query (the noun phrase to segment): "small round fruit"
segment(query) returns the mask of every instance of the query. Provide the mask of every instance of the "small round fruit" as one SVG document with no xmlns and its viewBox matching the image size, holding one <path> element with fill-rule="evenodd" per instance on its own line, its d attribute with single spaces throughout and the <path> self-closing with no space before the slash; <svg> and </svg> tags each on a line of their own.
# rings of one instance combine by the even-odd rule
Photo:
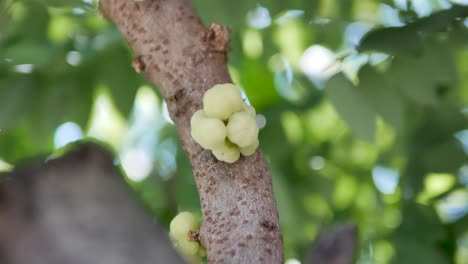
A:
<svg viewBox="0 0 468 264">
<path fill-rule="evenodd" d="M 197 122 L 201 119 L 203 118 L 207 118 L 207 116 L 205 114 L 203 109 L 197 111 L 192 115 L 191 120 L 191 126 L 193 126 L 193 124 Z"/>
<path fill-rule="evenodd" d="M 226 140 L 225 144 L 217 148 L 212 150 L 213 155 L 219 160 L 229 163 L 233 163 L 238 160 L 240 156 L 240 152 L 238 147 L 234 144 Z"/>
<path fill-rule="evenodd" d="M 212 88 L 205 92 L 203 99 L 203 106 L 206 116 L 213 118 L 217 118 L 223 120 L 227 120 L 234 112 L 242 111 L 244 103 L 242 97 L 241 90 L 233 84 L 227 83 L 225 84 L 217 84 Z"/>
<path fill-rule="evenodd" d="M 243 111 L 249 113 L 254 117 L 256 117 L 256 113 L 255 109 L 251 106 L 245 103 L 244 103 L 243 107 Z"/>
<path fill-rule="evenodd" d="M 255 153 L 255 152 L 259 145 L 259 143 L 258 139 L 255 143 L 249 146 L 244 148 L 240 148 L 240 151 L 243 156 L 249 156 Z"/>
<path fill-rule="evenodd" d="M 182 212 L 175 216 L 170 223 L 170 237 L 176 242 L 182 240 L 188 240 L 188 235 L 189 231 L 198 231 L 199 227 L 199 225 L 198 221 L 193 214 L 192 214 L 188 212 Z"/>
<path fill-rule="evenodd" d="M 198 255 L 199 250 L 200 246 L 199 242 L 186 239 L 182 239 L 176 242 L 176 247 L 182 254 L 187 256 Z"/>
<path fill-rule="evenodd" d="M 200 111 L 195 112 L 191 120 L 191 134 L 193 139 L 205 149 L 211 150 L 223 144 L 227 136 L 227 132 L 225 124 L 219 119 L 206 117 L 203 110 L 198 110 Z"/>
<path fill-rule="evenodd" d="M 259 128 L 255 118 L 250 113 L 244 112 L 239 112 L 232 115 L 229 119 L 227 126 L 227 136 L 230 141 L 236 144 L 241 148 L 244 148 L 253 145 L 258 139 Z"/>
</svg>

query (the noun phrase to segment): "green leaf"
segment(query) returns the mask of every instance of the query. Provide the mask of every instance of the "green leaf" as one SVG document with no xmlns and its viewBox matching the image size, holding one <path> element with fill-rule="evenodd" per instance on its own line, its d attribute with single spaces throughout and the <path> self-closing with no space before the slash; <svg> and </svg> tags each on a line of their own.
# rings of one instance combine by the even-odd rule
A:
<svg viewBox="0 0 468 264">
<path fill-rule="evenodd" d="M 362 38 L 358 47 L 357 48 L 358 51 L 376 51 L 385 52 L 394 55 L 420 55 L 423 48 L 423 43 L 421 37 L 421 33 L 430 33 L 442 31 L 449 27 L 451 23 L 457 19 L 468 16 L 468 7 L 454 5 L 452 8 L 435 13 L 427 17 L 419 19 L 402 27 L 392 27 L 382 28 L 370 31 Z"/>
<path fill-rule="evenodd" d="M 271 72 L 267 68 L 265 64 L 259 63 L 255 61 L 245 61 L 243 66 L 241 68 L 241 79 L 242 85 L 249 99 L 252 104 L 257 110 L 261 110 L 265 108 L 269 107 L 279 102 L 280 98 L 275 88 L 273 76 Z"/>
<path fill-rule="evenodd" d="M 394 240 L 395 250 L 395 255 L 390 263 L 401 264 L 412 264 L 416 263 L 433 264 L 447 264 L 452 263 L 446 259 L 440 250 L 434 250 L 434 248 L 425 244 L 421 244 L 420 241 L 403 238 L 404 239 Z M 425 231 L 431 232 L 429 228 Z"/>
<path fill-rule="evenodd" d="M 74 100 L 70 102 L 71 106 L 68 115 L 66 116 L 67 120 L 72 121 L 76 123 L 85 129 L 87 124 L 90 117 L 94 99 L 94 89 L 96 85 L 96 74 L 97 72 L 95 63 L 90 63 L 82 66 L 78 69 L 80 70 L 74 74 L 74 79 L 77 84 L 74 88 L 76 89 L 75 93 L 76 98 Z M 76 100 L 77 97 L 81 99 Z"/>
<path fill-rule="evenodd" d="M 464 151 L 462 146 L 459 142 L 454 139 L 428 147 L 423 153 L 422 160 L 425 167 L 427 171 L 436 172 L 442 172 L 457 173 L 459 169 L 468 159 L 468 158 Z"/>
<path fill-rule="evenodd" d="M 407 202 L 403 207 L 402 214 L 402 222 L 392 236 L 395 247 L 395 254 L 392 263 L 409 263 L 423 263 L 438 264 L 451 263 L 442 249 L 436 246 L 448 237 L 447 231 L 442 224 L 433 208 L 420 205 L 411 202 Z"/>
<path fill-rule="evenodd" d="M 142 84 L 142 79 L 134 70 L 131 66 L 131 58 L 129 52 L 121 45 L 114 47 L 109 47 L 109 49 L 101 60 L 100 75 L 98 75 L 109 90 L 115 105 L 120 112 L 125 117 L 127 117 L 132 109 L 137 88 Z"/>
<path fill-rule="evenodd" d="M 59 125 L 65 121 L 64 117 L 68 111 L 69 107 L 69 104 L 74 97 L 69 91 L 73 89 L 72 87 L 74 82 L 70 80 L 67 84 L 66 80 L 52 84 L 48 84 L 42 91 L 37 101 L 36 109 L 31 114 L 31 128 L 34 127 L 35 132 L 34 136 L 37 141 L 44 141 L 51 140 L 55 130 Z M 61 109 L 58 112 L 57 109 Z"/>
<path fill-rule="evenodd" d="M 404 123 L 404 115 L 403 111 L 404 107 L 400 93 L 396 88 L 390 85 L 388 81 L 383 75 L 378 73 L 370 66 L 366 64 L 359 72 L 359 82 L 358 89 L 377 112 L 386 121 L 394 127 L 397 131 L 402 132 Z"/>
<path fill-rule="evenodd" d="M 3 52 L 2 56 L 11 59 L 13 64 L 28 64 L 41 65 L 46 63 L 50 60 L 51 54 L 52 49 L 47 44 L 39 43 L 24 42 L 19 44 L 14 45 L 8 48 Z"/>
<path fill-rule="evenodd" d="M 357 50 L 361 52 L 366 51 L 376 51 L 383 52 L 394 55 L 419 55 L 423 47 L 423 43 L 420 37 L 413 29 L 405 27 L 389 27 L 371 31 L 362 38 L 358 47 Z"/>
<path fill-rule="evenodd" d="M 441 41 L 433 39 L 426 39 L 426 45 L 424 55 L 421 59 L 427 68 L 427 72 L 426 78 L 433 80 L 435 85 L 440 85 L 455 86 L 457 82 L 457 67 L 455 59 L 454 50 L 454 46 L 448 41 Z"/>
<path fill-rule="evenodd" d="M 438 101 L 435 84 L 430 74 L 432 65 L 428 64 L 425 60 L 406 57 L 397 57 L 393 62 L 388 72 L 388 76 L 390 79 L 391 85 L 398 87 L 405 96 L 416 103 L 423 105 L 436 105 Z"/>
<path fill-rule="evenodd" d="M 445 31 L 448 26 L 454 21 L 458 19 L 463 18 L 468 16 L 468 6 L 454 5 L 452 8 L 445 10 L 440 11 L 431 15 L 427 17 L 422 18 L 408 25 L 418 30 L 418 31 L 427 33 L 430 32 L 438 32 Z"/>
<path fill-rule="evenodd" d="M 376 125 L 376 113 L 358 90 L 341 72 L 329 79 L 326 85 L 326 92 L 331 102 L 341 117 L 356 135 L 370 142 L 374 141 Z"/>
<path fill-rule="evenodd" d="M 23 124 L 16 127 L 7 131 L 0 131 L 0 158 L 10 163 L 14 163 L 19 160 L 38 154 L 40 148 L 32 142 L 31 137 L 32 130 L 27 126 Z"/>
<path fill-rule="evenodd" d="M 454 134 L 460 131 L 468 128 L 468 118 L 462 114 L 459 108 L 455 106 L 446 105 L 442 105 L 436 108 L 432 108 L 430 107 L 425 109 L 425 118 L 415 132 L 413 143 L 416 143 L 421 148 L 428 146 L 433 146 L 441 144 L 450 140 L 454 139 Z"/>
<path fill-rule="evenodd" d="M 35 89 L 34 82 L 31 77 L 27 76 L 26 77 L 18 76 L 0 80 L 0 130 L 7 130 L 15 125 L 23 116 L 29 110 L 31 105 L 34 100 Z"/>
</svg>

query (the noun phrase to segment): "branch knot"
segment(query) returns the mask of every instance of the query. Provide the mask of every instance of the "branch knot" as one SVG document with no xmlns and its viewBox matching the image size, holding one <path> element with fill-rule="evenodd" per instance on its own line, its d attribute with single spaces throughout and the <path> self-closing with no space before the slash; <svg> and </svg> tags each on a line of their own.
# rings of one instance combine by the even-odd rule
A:
<svg viewBox="0 0 468 264">
<path fill-rule="evenodd" d="M 229 51 L 230 49 L 229 45 L 230 37 L 230 31 L 228 27 L 222 25 L 216 24 L 211 24 L 211 26 L 205 31 L 202 39 L 204 42 L 208 42 L 209 48 L 209 50 L 216 52 L 220 52 L 225 53 Z"/>
</svg>

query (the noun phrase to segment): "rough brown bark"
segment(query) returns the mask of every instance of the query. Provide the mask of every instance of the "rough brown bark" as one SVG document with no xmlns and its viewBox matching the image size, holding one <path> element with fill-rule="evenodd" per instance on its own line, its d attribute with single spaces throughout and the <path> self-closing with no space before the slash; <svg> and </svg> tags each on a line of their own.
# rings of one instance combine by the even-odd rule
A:
<svg viewBox="0 0 468 264">
<path fill-rule="evenodd" d="M 191 139 L 190 132 L 190 119 L 192 114 L 202 107 L 202 99 L 204 92 L 215 84 L 231 82 L 227 67 L 227 56 L 229 33 L 225 27 L 217 25 L 205 28 L 187 0 L 147 0 L 140 2 L 125 0 L 100 0 L 100 7 L 102 14 L 117 25 L 133 49 L 135 54 L 133 65 L 136 70 L 142 73 L 158 87 L 166 102 L 171 116 L 178 130 L 182 144 L 191 162 L 199 194 L 204 219 L 200 234 L 201 241 L 207 250 L 209 263 L 281 263 L 283 259 L 282 239 L 278 219 L 278 214 L 272 188 L 272 182 L 264 159 L 260 151 L 247 158 L 243 157 L 233 164 L 217 161 L 209 151 L 204 150 Z"/>
</svg>

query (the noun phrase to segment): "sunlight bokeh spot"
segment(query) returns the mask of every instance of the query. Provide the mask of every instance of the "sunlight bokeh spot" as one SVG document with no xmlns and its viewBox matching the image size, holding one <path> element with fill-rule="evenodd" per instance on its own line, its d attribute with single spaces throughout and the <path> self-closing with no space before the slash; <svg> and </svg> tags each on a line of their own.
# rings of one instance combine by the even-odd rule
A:
<svg viewBox="0 0 468 264">
<path fill-rule="evenodd" d="M 393 0 L 394 3 L 396 7 L 402 10 L 408 10 L 408 0 Z"/>
<path fill-rule="evenodd" d="M 318 14 L 323 17 L 328 18 L 334 18 L 338 15 L 339 9 L 338 11 L 338 6 L 336 2 L 338 0 L 321 0 L 320 2 L 319 0 Z"/>
<path fill-rule="evenodd" d="M 384 194 L 393 194 L 398 184 L 399 179 L 399 175 L 398 171 L 387 167 L 381 166 L 375 166 L 372 170 L 372 176 L 374 183 L 378 190 Z"/>
<path fill-rule="evenodd" d="M 352 143 L 352 145 L 348 152 L 349 154 L 349 159 L 358 166 L 360 166 L 363 168 L 371 168 L 374 163 L 378 157 L 378 150 L 375 145 L 362 140 L 358 140 Z"/>
<path fill-rule="evenodd" d="M 354 2 L 351 8 L 353 19 L 369 22 L 375 23 L 379 22 L 379 19 L 378 4 L 376 1 L 372 0 L 361 0 Z"/>
<path fill-rule="evenodd" d="M 244 54 L 248 57 L 252 59 L 256 59 L 260 57 L 262 55 L 263 51 L 263 41 L 260 32 L 259 32 L 255 30 L 249 29 L 244 32 L 243 37 L 243 48 Z"/>
<path fill-rule="evenodd" d="M 302 10 L 287 10 L 276 19 L 276 23 L 278 24 L 282 24 L 287 22 L 288 21 L 300 18 L 301 17 L 304 15 L 304 11 Z"/>
<path fill-rule="evenodd" d="M 77 124 L 73 122 L 68 122 L 61 124 L 56 130 L 54 136 L 54 147 L 57 149 L 62 147 L 72 142 L 79 140 L 83 138 L 83 132 L 80 126 Z"/>
<path fill-rule="evenodd" d="M 285 264 L 301 264 L 301 262 L 299 260 L 295 259 L 289 259 L 285 261 Z"/>
<path fill-rule="evenodd" d="M 265 128 L 267 121 L 265 116 L 261 114 L 257 114 L 256 116 L 256 120 L 259 127 L 261 129 Z"/>
<path fill-rule="evenodd" d="M 468 130 L 462 130 L 464 131 L 457 132 L 455 135 L 456 138 L 462 143 L 465 153 L 468 154 Z"/>
<path fill-rule="evenodd" d="M 325 198 L 317 194 L 312 193 L 307 195 L 306 195 L 304 199 L 304 206 L 307 212 L 314 216 L 320 217 L 326 219 L 332 219 L 333 215 L 333 212 Z"/>
<path fill-rule="evenodd" d="M 393 246 L 389 241 L 385 240 L 380 240 L 373 243 L 374 245 L 373 244 L 374 250 L 373 248 L 374 257 L 377 263 L 381 264 L 385 264 L 390 263 L 391 259 L 395 253 L 394 247 Z"/>
<path fill-rule="evenodd" d="M 67 63 L 73 66 L 76 66 L 80 64 L 81 60 L 81 53 L 77 51 L 71 51 L 67 53 L 66 58 Z"/>
<path fill-rule="evenodd" d="M 168 123 L 173 124 L 174 124 L 174 123 L 171 117 L 170 116 L 167 105 L 165 101 L 163 101 L 162 106 L 162 114 L 164 118 Z"/>
<path fill-rule="evenodd" d="M 84 9 L 80 8 L 73 8 L 72 11 L 73 14 L 77 15 L 81 15 L 85 13 L 86 11 Z"/>
<path fill-rule="evenodd" d="M 459 171 L 459 179 L 460 183 L 466 186 L 468 186 L 468 165 L 465 165 L 461 167 Z"/>
<path fill-rule="evenodd" d="M 356 180 L 353 176 L 347 175 L 339 176 L 335 182 L 335 187 L 333 193 L 333 200 L 334 204 L 337 209 L 342 210 L 348 208 L 354 200 L 355 195 L 357 190 L 358 184 Z"/>
<path fill-rule="evenodd" d="M 349 24 L 346 28 L 344 34 L 345 41 L 352 47 L 357 47 L 362 37 L 372 28 L 372 24 L 363 22 L 356 22 Z"/>
<path fill-rule="evenodd" d="M 255 9 L 248 12 L 246 18 L 247 22 L 251 27 L 255 28 L 260 29 L 268 27 L 271 23 L 271 19 L 270 14 L 268 9 L 260 5 L 258 5 Z"/>
<path fill-rule="evenodd" d="M 56 15 L 52 16 L 49 22 L 48 29 L 48 37 L 51 41 L 56 42 L 62 42 L 66 40 L 71 37 L 71 34 L 73 29 L 76 25 L 71 17 Z"/>
<path fill-rule="evenodd" d="M 325 159 L 323 157 L 319 156 L 313 156 L 309 161 L 309 165 L 311 169 L 315 170 L 319 170 L 323 168 L 325 165 Z"/>
<path fill-rule="evenodd" d="M 381 17 L 382 23 L 386 26 L 399 27 L 404 25 L 404 23 L 400 20 L 399 11 L 396 9 L 390 6 L 385 4 L 381 4 L 379 8 L 379 12 Z"/>
<path fill-rule="evenodd" d="M 436 208 L 439 215 L 444 222 L 451 223 L 460 219 L 464 216 L 468 214 L 468 190 L 458 190 L 451 193 L 444 197 L 436 203 Z"/>
<path fill-rule="evenodd" d="M 289 111 L 282 113 L 281 120 L 281 122 L 287 138 L 291 143 L 296 144 L 303 140 L 303 131 L 301 122 L 300 118 L 296 113 Z"/>
<path fill-rule="evenodd" d="M 177 168 L 177 162 L 176 158 L 177 150 L 177 146 L 173 139 L 167 139 L 160 143 L 158 147 L 162 150 L 157 154 L 156 161 L 156 167 L 158 174 L 162 179 L 167 180 L 173 176 Z"/>
<path fill-rule="evenodd" d="M 286 19 L 282 22 L 281 18 L 276 21 L 280 24 L 273 33 L 273 39 L 274 43 L 278 46 L 281 52 L 291 63 L 294 68 L 297 67 L 302 54 L 305 49 L 305 40 L 306 36 L 305 32 L 308 30 L 304 24 L 298 19 L 290 18 L 292 19 Z"/>
<path fill-rule="evenodd" d="M 369 56 L 365 54 L 351 54 L 350 56 L 346 57 L 343 61 L 341 65 L 342 66 L 342 70 L 348 77 L 353 83 L 357 84 L 358 82 L 358 73 L 361 67 L 367 63 L 369 59 Z"/>
<path fill-rule="evenodd" d="M 411 4 L 414 10 L 418 15 L 418 16 L 422 17 L 430 15 L 433 9 L 433 3 L 432 5 L 431 1 L 423 0 L 411 0 Z M 465 1 L 467 0 L 463 0 Z"/>
<path fill-rule="evenodd" d="M 151 158 L 149 154 L 143 150 L 135 148 L 137 149 L 131 149 L 124 152 L 121 156 L 121 163 L 124 170 L 127 176 L 130 180 L 138 182 L 143 180 L 151 173 L 153 166 Z"/>
<path fill-rule="evenodd" d="M 455 177 L 451 174 L 443 173 L 432 173 L 427 175 L 424 182 L 425 190 L 426 191 L 433 196 L 437 196 L 437 195 L 441 194 L 449 189 L 454 185 L 456 181 Z"/>
<path fill-rule="evenodd" d="M 390 56 L 388 54 L 384 53 L 377 52 L 373 52 L 369 57 L 369 63 L 372 65 L 377 65 L 383 62 L 389 58 Z"/>
<path fill-rule="evenodd" d="M 338 135 L 343 133 L 345 129 L 343 124 L 340 120 L 335 110 L 328 100 L 324 100 L 321 104 L 317 106 L 313 109 L 309 111 L 306 116 L 306 123 L 307 127 L 308 135 L 310 139 L 317 142 L 322 142 L 334 138 Z"/>
<path fill-rule="evenodd" d="M 145 117 L 152 118 L 157 114 L 160 112 L 159 100 L 156 94 L 153 89 L 149 86 L 143 86 L 138 89 L 138 90 L 136 94 L 135 101 L 135 108 L 139 115 L 144 115 Z"/>
<path fill-rule="evenodd" d="M 327 79 L 338 71 L 338 64 L 335 63 L 335 54 L 330 50 L 320 45 L 314 45 L 307 48 L 301 57 L 299 64 L 301 69 L 309 78 L 319 80 L 323 80 Z"/>
<path fill-rule="evenodd" d="M 87 134 L 91 137 L 93 137 L 108 143 L 117 148 L 120 146 L 127 131 L 127 125 L 125 121 L 116 109 L 111 100 L 109 96 L 106 92 L 101 91 L 95 100 L 90 120 L 90 126 Z"/>
<path fill-rule="evenodd" d="M 14 67 L 16 72 L 21 73 L 28 74 L 32 72 L 34 68 L 35 67 L 31 64 L 19 64 L 21 65 L 17 65 Z"/>
<path fill-rule="evenodd" d="M 13 170 L 14 166 L 12 164 L 8 163 L 5 161 L 1 159 L 0 160 L 0 172 L 8 172 L 12 170 Z"/>
</svg>

